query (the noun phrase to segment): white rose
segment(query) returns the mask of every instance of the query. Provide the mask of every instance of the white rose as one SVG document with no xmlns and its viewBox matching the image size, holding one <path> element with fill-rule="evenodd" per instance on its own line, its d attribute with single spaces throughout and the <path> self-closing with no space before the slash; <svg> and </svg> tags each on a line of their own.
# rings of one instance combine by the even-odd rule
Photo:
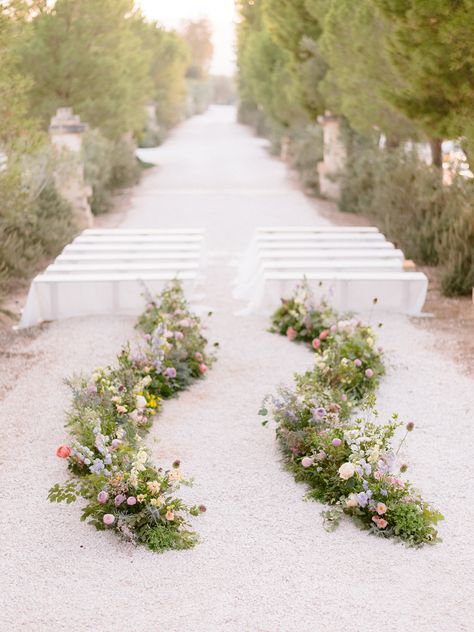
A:
<svg viewBox="0 0 474 632">
<path fill-rule="evenodd" d="M 379 460 L 380 452 L 378 447 L 374 447 L 371 452 L 367 459 L 369 463 L 375 463 Z"/>
<path fill-rule="evenodd" d="M 346 506 L 351 508 L 353 507 L 357 507 L 358 505 L 358 501 L 357 494 L 353 493 L 351 493 L 346 500 Z"/>
<path fill-rule="evenodd" d="M 137 455 L 136 460 L 139 462 L 144 463 L 147 461 L 148 457 L 147 453 L 144 451 L 142 450 L 137 453 Z"/>
<path fill-rule="evenodd" d="M 348 462 L 346 462 L 340 466 L 339 470 L 338 470 L 340 478 L 344 480 L 347 480 L 353 476 L 355 472 L 355 467 L 352 463 Z"/>
<path fill-rule="evenodd" d="M 140 395 L 139 394 L 136 398 L 136 404 L 137 408 L 142 409 L 146 407 L 147 402 L 145 397 Z"/>
</svg>

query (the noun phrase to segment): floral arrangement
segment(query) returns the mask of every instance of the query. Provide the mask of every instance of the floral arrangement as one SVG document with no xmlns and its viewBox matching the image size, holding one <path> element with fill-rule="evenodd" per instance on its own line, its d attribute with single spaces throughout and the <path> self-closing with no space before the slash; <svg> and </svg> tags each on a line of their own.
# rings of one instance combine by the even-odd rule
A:
<svg viewBox="0 0 474 632">
<path fill-rule="evenodd" d="M 288 299 L 281 299 L 281 304 L 272 317 L 272 322 L 270 331 L 282 335 L 286 335 L 290 341 L 302 341 L 311 343 L 314 339 L 318 338 L 322 332 L 328 330 L 330 326 L 336 319 L 336 314 L 327 304 L 321 304 L 317 310 L 314 306 L 310 289 L 305 281 L 297 286 L 294 296 Z M 321 346 L 324 346 L 324 336 L 321 340 Z"/>
<path fill-rule="evenodd" d="M 214 359 L 206 350 L 207 340 L 202 336 L 200 319 L 190 311 L 179 283 L 175 281 L 154 300 L 149 295 L 146 309 L 137 322 L 140 340 L 133 349 L 129 344 L 119 353 L 117 366 L 97 369 L 89 378 L 77 377 L 69 382 L 74 397 L 67 418 L 67 426 L 73 439 L 70 445 L 61 445 L 56 456 L 66 459 L 72 476 L 68 482 L 51 488 L 48 498 L 53 502 L 72 502 L 81 496 L 86 502 L 82 514 L 82 520 L 87 520 L 99 530 L 113 529 L 124 539 L 134 544 L 144 544 L 154 551 L 189 548 L 197 542 L 197 534 L 189 528 L 188 516 L 196 516 L 206 510 L 203 505 L 189 506 L 177 496 L 180 485 L 191 483 L 182 476 L 179 461 L 175 461 L 170 469 L 158 468 L 152 464 L 143 440 L 163 402 L 206 374 Z"/>
<path fill-rule="evenodd" d="M 405 434 L 396 450 L 391 442 L 400 424 L 396 415 L 384 424 L 378 424 L 375 406 L 375 389 L 384 371 L 382 349 L 376 349 L 373 329 L 354 319 L 344 319 L 331 324 L 310 342 L 316 353 L 316 362 L 314 370 L 295 376 L 295 388 L 280 387 L 276 396 L 267 396 L 260 412 L 265 418 L 264 425 L 272 417 L 276 424 L 276 433 L 287 464 L 297 480 L 305 482 L 310 488 L 308 497 L 331 505 L 323 514 L 326 529 L 336 528 L 343 514 L 351 516 L 360 526 L 379 536 L 397 538 L 414 547 L 438 541 L 436 523 L 444 517 L 429 505 L 403 476 L 407 468 L 398 458 L 401 446 L 415 426 L 412 422 L 407 422 Z M 311 305 L 310 310 L 313 314 L 317 309 Z M 324 340 L 324 346 L 317 343 Z"/>
</svg>

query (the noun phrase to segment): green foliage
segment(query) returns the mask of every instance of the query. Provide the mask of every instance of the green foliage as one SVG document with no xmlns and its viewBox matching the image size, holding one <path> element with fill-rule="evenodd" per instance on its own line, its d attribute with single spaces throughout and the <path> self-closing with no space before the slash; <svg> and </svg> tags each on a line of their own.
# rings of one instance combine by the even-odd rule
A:
<svg viewBox="0 0 474 632">
<path fill-rule="evenodd" d="M 390 21 L 392 28 L 387 47 L 391 62 L 403 83 L 386 92 L 391 102 L 420 127 L 430 137 L 455 137 L 464 135 L 467 129 L 473 131 L 467 123 L 472 116 L 474 105 L 474 56 L 472 42 L 472 17 L 474 13 L 474 0 L 438 0 L 434 2 L 427 0 L 371 0 Z"/>
<path fill-rule="evenodd" d="M 457 176 L 451 186 L 443 186 L 438 170 L 423 163 L 414 152 L 408 153 L 402 149 L 395 151 L 381 151 L 371 144 L 363 146 L 355 144 L 341 181 L 342 189 L 341 209 L 345 211 L 364 214 L 372 220 L 386 236 L 404 250 L 406 256 L 420 264 L 439 265 L 442 273 L 442 287 L 445 295 L 470 294 L 474 285 L 474 183 Z"/>
<path fill-rule="evenodd" d="M 19 66 L 30 82 L 30 110 L 34 115 L 38 115 L 46 126 L 58 107 L 70 105 L 91 127 L 99 127 L 107 137 L 116 138 L 129 131 L 138 131 L 143 124 L 144 106 L 150 93 L 149 65 L 150 60 L 148 51 L 143 48 L 133 28 L 134 16 L 134 0 L 59 0 L 34 19 L 22 24 L 22 37 L 18 46 Z"/>
<path fill-rule="evenodd" d="M 51 488 L 48 497 L 51 502 L 72 502 L 81 496 L 85 501 L 81 518 L 99 530 L 111 529 L 128 542 L 135 544 L 142 543 L 158 553 L 168 549 L 183 549 L 193 547 L 199 539 L 188 523 L 189 516 L 197 516 L 207 510 L 203 505 L 188 506 L 177 494 L 180 485 L 192 483 L 184 480 L 176 460 L 168 471 L 153 465 L 142 442 L 162 404 L 162 400 L 171 397 L 197 379 L 204 376 L 213 360 L 206 352 L 206 339 L 202 336 L 200 319 L 190 311 L 180 284 L 175 281 L 157 297 L 148 297 L 147 313 L 136 323 L 142 338 L 133 349 L 128 345 L 122 349 L 116 366 L 96 369 L 91 376 L 74 378 L 68 382 L 73 394 L 72 403 L 67 416 L 67 426 L 73 437 L 71 446 L 60 446 L 56 455 L 67 460 L 69 471 L 77 478 Z"/>
<path fill-rule="evenodd" d="M 426 503 L 412 486 L 400 477 L 405 468 L 397 463 L 397 454 L 414 426 L 412 422 L 408 423 L 397 449 L 393 446 L 394 436 L 400 425 L 396 413 L 384 425 L 378 422 L 375 407 L 375 388 L 385 371 L 381 350 L 375 350 L 375 337 L 371 328 L 354 319 L 337 321 L 310 343 L 316 352 L 314 370 L 295 375 L 295 388 L 279 387 L 276 396 L 267 396 L 258 415 L 272 418 L 276 425 L 276 432 L 287 466 L 297 481 L 305 482 L 310 489 L 306 497 L 331 505 L 323 514 L 324 527 L 331 532 L 337 527 L 344 513 L 349 515 L 360 528 L 380 537 L 395 537 L 413 547 L 438 541 L 436 523 L 444 517 Z M 287 334 L 291 341 L 297 339 L 296 331 L 309 342 L 312 321 L 318 324 L 326 321 L 327 309 L 323 304 L 320 314 L 303 286 L 275 313 L 272 323 L 278 332 Z"/>
<path fill-rule="evenodd" d="M 385 133 L 393 143 L 409 136 L 413 137 L 416 133 L 415 127 L 386 98 L 386 90 L 398 90 L 402 84 L 402 80 L 391 65 L 386 47 L 387 38 L 391 31 L 391 24 L 374 10 L 371 0 L 360 0 L 356 3 L 350 0 L 333 0 L 327 3 L 326 11 L 322 20 L 323 30 L 320 40 L 320 50 L 329 67 L 320 87 L 330 109 L 345 116 L 353 129 L 363 134 Z M 311 0 L 308 5 L 316 7 L 321 4 L 320 0 Z"/>
<path fill-rule="evenodd" d="M 181 36 L 187 44 L 190 52 L 189 63 L 186 75 L 188 79 L 202 80 L 206 80 L 208 77 L 210 65 L 213 53 L 212 34 L 212 29 L 208 20 L 204 18 L 197 20 L 188 20 L 184 22 L 181 31 Z"/>
<path fill-rule="evenodd" d="M 166 130 L 179 122 L 184 112 L 186 93 L 186 86 L 185 77 L 190 57 L 190 50 L 186 42 L 178 33 L 161 28 L 158 24 L 145 22 L 141 19 L 135 19 L 133 28 L 141 40 L 143 47 L 150 57 L 150 65 L 149 70 L 152 86 L 150 97 L 156 108 L 156 122 L 158 126 L 158 135 L 162 128 Z M 160 141 L 160 135 L 155 140 Z M 155 145 L 160 143 L 155 141 Z"/>
<path fill-rule="evenodd" d="M 323 136 L 321 127 L 318 125 L 308 125 L 303 127 L 294 127 L 288 133 L 289 146 L 288 149 L 288 157 L 291 167 L 297 171 L 304 187 L 307 191 L 316 194 L 319 192 L 319 177 L 317 169 L 317 164 L 323 160 Z"/>
<path fill-rule="evenodd" d="M 31 156 L 26 165 L 14 161 L 14 156 L 10 156 L 8 168 L 0 173 L 0 198 L 2 202 L 0 206 L 0 286 L 4 286 L 14 278 L 26 278 L 32 274 L 45 257 L 57 255 L 63 247 L 72 237 L 77 230 L 73 221 L 71 208 L 57 192 L 52 174 L 53 162 L 50 154 L 43 152 Z"/>
<path fill-rule="evenodd" d="M 91 130 L 84 135 L 82 151 L 85 177 L 86 181 L 92 188 L 92 197 L 90 201 L 92 211 L 96 215 L 106 212 L 110 209 L 112 202 L 112 195 L 114 190 L 131 186 L 138 181 L 140 173 L 139 164 L 135 156 L 134 148 L 132 144 L 124 140 L 111 141 L 102 135 L 99 130 Z"/>
</svg>

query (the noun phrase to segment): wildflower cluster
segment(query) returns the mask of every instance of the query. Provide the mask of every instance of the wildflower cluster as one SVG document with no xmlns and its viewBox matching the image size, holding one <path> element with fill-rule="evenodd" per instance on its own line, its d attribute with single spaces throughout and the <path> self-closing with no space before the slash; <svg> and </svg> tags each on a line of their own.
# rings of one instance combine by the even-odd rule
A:
<svg viewBox="0 0 474 632">
<path fill-rule="evenodd" d="M 443 517 L 425 502 L 411 484 L 401 477 L 407 466 L 398 462 L 400 446 L 415 426 L 409 421 L 397 451 L 393 446 L 393 438 L 400 424 L 395 414 L 386 424 L 377 424 L 377 413 L 375 409 L 375 391 L 379 378 L 384 372 L 382 351 L 375 348 L 374 334 L 371 328 L 354 319 L 338 320 L 324 330 L 310 342 L 316 353 L 316 364 L 314 370 L 295 376 L 294 388 L 279 387 L 276 395 L 267 397 L 259 414 L 266 417 L 271 416 L 276 424 L 276 433 L 288 466 L 298 480 L 307 483 L 310 488 L 308 497 L 331 505 L 330 509 L 323 513 L 325 524 L 328 529 L 336 528 L 343 514 L 348 514 L 362 527 L 382 537 L 395 537 L 413 546 L 436 542 L 438 538 L 436 524 Z M 323 340 L 324 348 L 317 342 Z M 318 311 L 312 306 L 311 313 Z"/>
<path fill-rule="evenodd" d="M 97 369 L 89 378 L 77 377 L 69 382 L 74 397 L 67 419 L 67 425 L 73 438 L 71 444 L 58 447 L 57 455 L 68 460 L 69 471 L 74 475 L 66 484 L 53 486 L 49 493 L 49 500 L 72 502 L 79 496 L 87 501 L 81 517 L 99 529 L 113 529 L 126 540 L 135 544 L 142 543 L 154 551 L 192 547 L 198 539 L 196 533 L 189 528 L 188 518 L 206 511 L 204 505 L 188 506 L 177 495 L 180 485 L 189 483 L 182 475 L 178 460 L 167 470 L 153 466 L 143 440 L 164 400 L 190 385 L 192 381 L 205 375 L 213 360 L 213 356 L 206 353 L 206 339 L 202 336 L 200 319 L 190 312 L 179 283 L 174 282 L 156 299 L 149 299 L 145 313 L 138 320 L 137 327 L 141 335 L 136 347 L 125 346 L 119 355 L 117 366 Z"/>
<path fill-rule="evenodd" d="M 311 294 L 306 283 L 303 283 L 297 286 L 294 297 L 287 299 L 281 299 L 281 304 L 272 317 L 272 322 L 270 331 L 287 336 L 290 341 L 303 341 L 311 343 L 322 331 L 327 330 L 336 319 L 336 314 L 328 305 L 322 304 L 317 310 L 313 303 Z M 323 341 L 320 342 L 324 345 Z"/>
</svg>

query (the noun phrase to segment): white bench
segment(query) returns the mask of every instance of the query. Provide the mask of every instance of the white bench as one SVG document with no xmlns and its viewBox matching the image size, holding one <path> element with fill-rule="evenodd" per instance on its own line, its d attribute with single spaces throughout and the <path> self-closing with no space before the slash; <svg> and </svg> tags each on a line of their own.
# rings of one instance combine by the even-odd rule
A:
<svg viewBox="0 0 474 632">
<path fill-rule="evenodd" d="M 163 229 L 129 228 L 119 228 L 109 229 L 103 228 L 105 229 L 87 229 L 82 232 L 82 235 L 87 236 L 97 236 L 120 235 L 196 235 L 203 235 L 203 230 L 199 229 Z"/>
<path fill-rule="evenodd" d="M 326 260 L 318 259 L 269 261 L 265 260 L 261 261 L 259 267 L 253 276 L 246 282 L 239 282 L 234 291 L 234 298 L 240 299 L 251 298 L 255 287 L 259 287 L 259 280 L 269 275 L 289 274 L 298 275 L 301 279 L 305 274 L 353 272 L 359 273 L 399 272 L 403 272 L 403 260 L 397 259 L 390 260 L 366 259 L 344 259 Z"/>
<path fill-rule="evenodd" d="M 257 227 L 257 234 L 264 233 L 296 233 L 300 232 L 311 233 L 371 233 L 379 233 L 379 230 L 375 227 L 342 226 L 269 226 L 265 227 Z"/>
<path fill-rule="evenodd" d="M 316 302 L 326 299 L 337 310 L 362 312 L 373 309 L 377 311 L 391 311 L 415 315 L 420 313 L 425 302 L 428 285 L 427 276 L 418 272 L 359 273 L 355 272 L 329 273 L 318 272 L 305 275 Z M 257 313 L 268 314 L 273 312 L 280 303 L 281 298 L 292 296 L 298 283 L 302 282 L 303 274 L 284 273 L 266 273 L 255 288 L 245 313 Z M 373 305 L 376 297 L 377 303 Z"/>
<path fill-rule="evenodd" d="M 21 317 L 20 328 L 29 327 L 43 321 L 61 319 L 75 316 L 124 314 L 137 315 L 143 310 L 146 301 L 143 296 L 144 286 L 153 294 L 161 291 L 173 278 L 180 278 L 187 296 L 193 291 L 198 276 L 193 272 L 183 272 L 178 275 L 165 272 L 147 273 L 91 274 L 41 274 L 35 278 L 30 288 L 26 305 Z"/>
<path fill-rule="evenodd" d="M 352 248 L 348 249 L 340 248 L 320 248 L 318 246 L 313 248 L 295 249 L 288 248 L 280 249 L 262 248 L 242 260 L 237 278 L 235 282 L 235 286 L 246 285 L 254 277 L 260 263 L 276 263 L 282 261 L 294 261 L 311 260 L 332 261 L 349 259 L 351 260 L 388 261 L 400 261 L 403 265 L 404 255 L 401 250 L 393 248 Z"/>
<path fill-rule="evenodd" d="M 47 267 L 43 274 L 95 274 L 131 272 L 135 273 L 146 272 L 160 271 L 178 274 L 183 271 L 197 271 L 199 267 L 199 263 L 195 262 L 185 262 L 180 264 L 176 262 L 141 262 L 129 263 L 118 262 L 92 263 L 78 262 L 71 264 L 56 260 L 56 262 Z"/>
<path fill-rule="evenodd" d="M 168 244 L 201 244 L 203 240 L 202 235 L 179 235 L 171 234 L 149 235 L 100 235 L 98 236 L 81 234 L 72 241 L 76 244 L 159 244 L 163 243 Z"/>
<path fill-rule="evenodd" d="M 123 253 L 124 255 L 128 253 L 163 252 L 171 252 L 175 253 L 186 252 L 201 252 L 201 244 L 197 243 L 178 244 L 168 243 L 152 244 L 148 243 L 140 244 L 100 243 L 74 243 L 68 245 L 64 248 L 63 253 Z"/>
<path fill-rule="evenodd" d="M 143 262 L 174 262 L 178 265 L 185 262 L 198 262 L 201 257 L 200 251 L 184 252 L 169 251 L 163 252 L 124 252 L 122 253 L 113 251 L 108 253 L 94 253 L 90 254 L 85 252 L 75 253 L 67 252 L 56 257 L 55 262 L 60 263 L 73 264 L 77 263 L 94 264 L 108 263 Z"/>
<path fill-rule="evenodd" d="M 285 242 L 306 241 L 311 243 L 316 242 L 345 241 L 358 241 L 369 242 L 386 241 L 384 235 L 380 233 L 372 233 L 328 232 L 321 233 L 315 232 L 296 231 L 294 232 L 268 233 L 257 233 L 255 239 L 258 243 L 275 242 Z"/>
</svg>

